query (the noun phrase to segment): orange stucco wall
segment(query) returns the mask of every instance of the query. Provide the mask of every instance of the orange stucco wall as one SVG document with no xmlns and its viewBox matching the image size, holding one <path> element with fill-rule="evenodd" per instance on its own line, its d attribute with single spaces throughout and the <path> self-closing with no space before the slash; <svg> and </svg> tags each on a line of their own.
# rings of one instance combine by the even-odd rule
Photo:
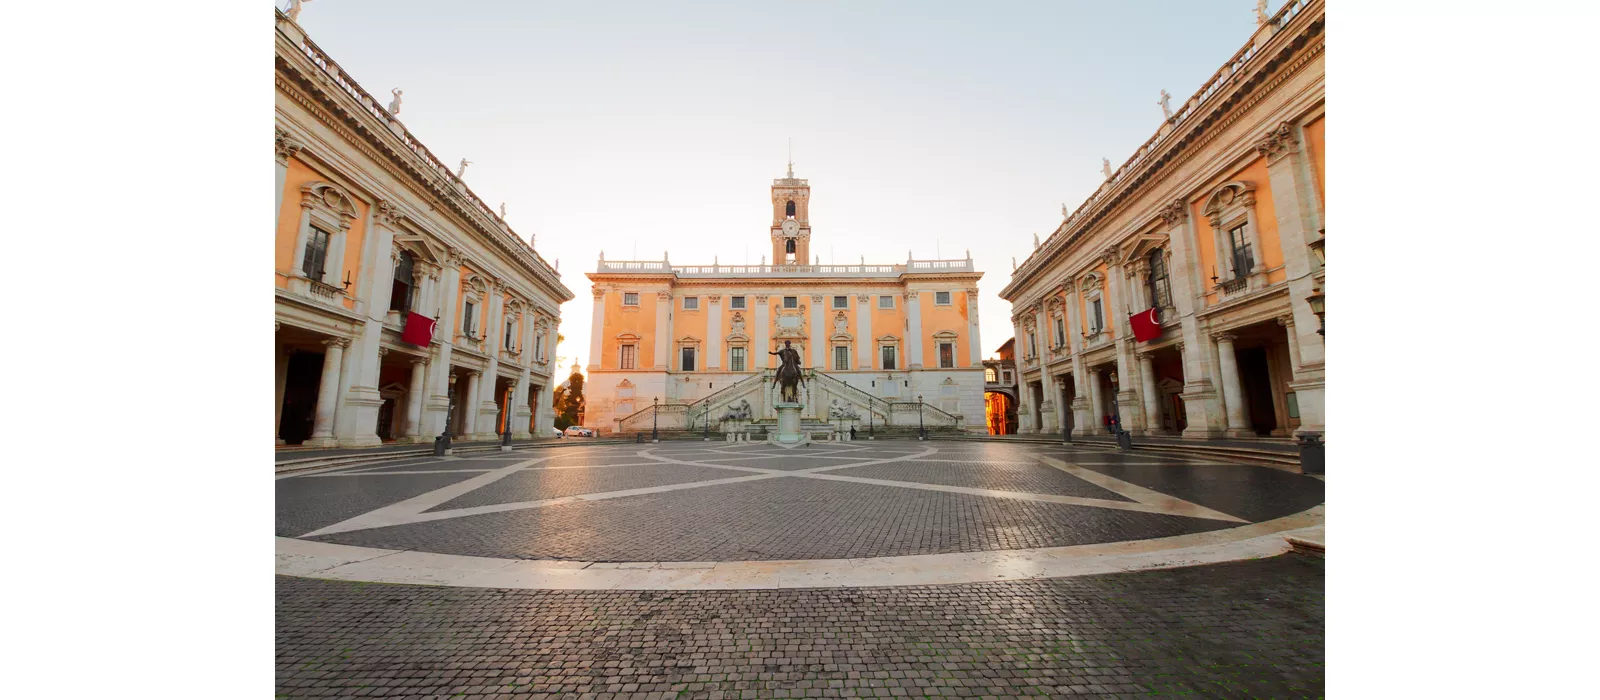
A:
<svg viewBox="0 0 1600 700">
<path fill-rule="evenodd" d="M 1306 146 L 1310 159 L 1319 202 L 1325 203 L 1324 187 L 1325 179 L 1325 117 L 1319 117 L 1302 127 L 1307 141 Z"/>
<path fill-rule="evenodd" d="M 910 364 L 910 360 L 906 355 L 908 349 L 906 323 L 904 312 L 906 301 L 900 294 L 900 290 L 875 290 L 870 294 L 868 303 L 871 310 L 871 338 L 867 339 L 872 348 L 872 369 L 882 369 L 882 359 L 878 339 L 885 336 L 892 336 L 898 338 L 897 363 L 896 371 L 905 371 Z M 886 294 L 895 298 L 895 307 L 891 309 L 879 309 L 878 297 Z"/>
<path fill-rule="evenodd" d="M 697 290 L 676 293 L 672 301 L 672 337 L 669 344 L 669 367 L 674 371 L 681 371 L 681 356 L 679 340 L 688 337 L 700 340 L 698 347 L 699 352 L 696 358 L 696 371 L 705 371 L 707 364 L 706 353 L 708 349 L 709 336 L 708 331 L 708 310 L 709 300 L 704 292 Z M 699 301 L 699 310 L 687 310 L 683 309 L 684 297 L 695 296 Z"/>
<path fill-rule="evenodd" d="M 971 366 L 969 355 L 963 351 L 968 340 L 966 292 L 952 290 L 950 306 L 939 306 L 935 304 L 936 293 L 932 291 L 919 291 L 922 331 L 924 337 L 922 351 L 922 366 L 926 369 L 939 368 L 938 340 L 933 335 L 947 330 L 955 332 L 954 367 L 959 368 Z"/>
<path fill-rule="evenodd" d="M 618 335 L 630 333 L 639 337 L 636 354 L 637 364 L 636 369 L 652 369 L 657 362 L 654 353 L 656 308 L 658 304 L 669 303 L 659 300 L 655 291 L 639 291 L 639 306 L 625 309 L 622 305 L 624 290 L 608 290 L 605 298 L 604 327 L 602 338 L 601 367 L 605 369 L 617 369 L 619 365 L 619 348 Z"/>
</svg>

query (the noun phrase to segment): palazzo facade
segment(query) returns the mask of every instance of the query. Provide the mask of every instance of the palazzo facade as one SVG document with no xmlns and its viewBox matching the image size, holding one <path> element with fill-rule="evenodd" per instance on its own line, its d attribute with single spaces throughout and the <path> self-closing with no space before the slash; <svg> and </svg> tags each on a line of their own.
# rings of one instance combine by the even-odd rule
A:
<svg viewBox="0 0 1600 700">
<path fill-rule="evenodd" d="M 276 13 L 275 132 L 275 432 L 277 444 L 345 447 L 431 440 L 446 428 L 468 439 L 492 439 L 509 419 L 516 437 L 549 436 L 553 428 L 550 391 L 560 304 L 574 298 L 553 268 L 398 121 L 399 95 L 386 110 L 283 13 Z"/>
<path fill-rule="evenodd" d="M 984 380 L 979 329 L 977 273 L 971 260 L 907 260 L 902 264 L 821 265 L 811 259 L 810 183 L 794 177 L 792 163 L 786 177 L 775 179 L 771 187 L 773 218 L 767 234 L 773 262 L 756 265 L 674 265 L 669 261 L 599 261 L 596 271 L 587 275 L 593 283 L 593 322 L 586 387 L 586 426 L 606 433 L 713 424 L 731 407 L 748 400 L 758 421 L 771 418 L 762 372 L 778 365 L 771 353 L 790 342 L 814 376 L 808 384 L 807 418 L 825 422 L 834 405 L 855 412 L 862 430 L 870 423 L 917 426 L 919 412 L 925 425 L 985 432 Z"/>
<path fill-rule="evenodd" d="M 1159 130 L 1118 169 L 1073 213 L 1063 209 L 1064 221 L 1017 269 L 1000 295 L 1012 303 L 1017 363 L 1022 374 L 1019 427 L 1022 433 L 1103 432 L 1110 419 L 1134 433 L 1202 438 L 1278 436 L 1324 432 L 1324 354 L 1322 305 L 1325 295 L 1325 17 L 1323 0 L 1288 0 L 1275 15 L 1258 17 L 1258 32 L 1186 102 L 1168 113 Z M 1156 312 L 1145 341 L 1134 337 L 1133 324 Z"/>
</svg>

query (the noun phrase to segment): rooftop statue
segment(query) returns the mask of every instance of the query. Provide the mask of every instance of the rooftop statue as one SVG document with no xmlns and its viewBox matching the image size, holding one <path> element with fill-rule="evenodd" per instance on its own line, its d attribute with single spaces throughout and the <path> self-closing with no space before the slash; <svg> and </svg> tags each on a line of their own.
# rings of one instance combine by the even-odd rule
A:
<svg viewBox="0 0 1600 700">
<path fill-rule="evenodd" d="M 397 87 L 392 89 L 393 99 L 389 105 L 388 110 L 391 115 L 399 115 L 401 108 L 403 91 Z"/>
</svg>

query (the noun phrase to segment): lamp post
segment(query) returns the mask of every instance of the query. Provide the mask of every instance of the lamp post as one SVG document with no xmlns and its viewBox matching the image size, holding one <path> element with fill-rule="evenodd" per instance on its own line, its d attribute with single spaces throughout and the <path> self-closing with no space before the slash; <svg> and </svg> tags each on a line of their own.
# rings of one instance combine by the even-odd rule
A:
<svg viewBox="0 0 1600 700">
<path fill-rule="evenodd" d="M 704 419 L 705 424 L 704 428 L 703 441 L 709 441 L 709 414 L 711 407 L 711 402 L 707 399 Z"/>
<path fill-rule="evenodd" d="M 501 444 L 502 452 L 507 452 L 511 451 L 512 439 L 512 394 L 515 392 L 508 392 L 504 405 L 501 418 L 503 425 L 503 432 Z"/>
<path fill-rule="evenodd" d="M 452 435 L 450 430 L 454 409 L 453 394 L 448 403 L 443 433 L 435 439 L 433 456 L 445 456 L 451 449 L 451 441 Z"/>
<path fill-rule="evenodd" d="M 1306 299 L 1313 313 L 1317 315 L 1319 319 L 1319 325 L 1318 334 L 1325 337 L 1324 306 L 1325 294 L 1319 290 L 1316 291 Z"/>
<path fill-rule="evenodd" d="M 875 440 L 873 415 L 870 400 L 868 404 L 869 432 L 869 440 Z"/>
<path fill-rule="evenodd" d="M 652 402 L 652 430 L 651 437 L 652 443 L 657 443 L 659 439 L 657 419 L 659 410 L 659 397 L 653 397 Z"/>
<path fill-rule="evenodd" d="M 918 397 L 918 403 L 919 409 L 918 413 L 919 419 L 919 440 L 926 440 L 926 433 L 923 421 L 923 396 L 919 394 Z"/>
</svg>

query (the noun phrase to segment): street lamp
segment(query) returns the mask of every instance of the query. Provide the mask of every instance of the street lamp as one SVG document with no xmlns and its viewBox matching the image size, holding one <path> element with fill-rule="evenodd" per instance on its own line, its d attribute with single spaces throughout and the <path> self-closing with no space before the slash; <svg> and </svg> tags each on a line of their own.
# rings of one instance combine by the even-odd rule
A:
<svg viewBox="0 0 1600 700">
<path fill-rule="evenodd" d="M 869 428 L 869 440 L 875 440 L 874 426 L 872 406 L 870 400 L 867 407 L 868 408 Z"/>
<path fill-rule="evenodd" d="M 711 407 L 711 403 L 708 399 L 706 402 L 706 407 L 704 417 L 705 426 L 704 427 L 703 441 L 709 441 L 709 414 Z"/>
<path fill-rule="evenodd" d="M 1319 319 L 1319 325 L 1318 334 L 1325 337 L 1324 305 L 1325 295 L 1319 288 L 1311 295 L 1306 300 L 1313 313 L 1317 315 Z"/>
<path fill-rule="evenodd" d="M 1324 247 L 1325 237 L 1320 237 L 1307 245 L 1311 249 L 1317 260 L 1320 266 L 1325 266 L 1325 252 Z"/>
<path fill-rule="evenodd" d="M 653 397 L 652 402 L 652 431 L 651 435 L 652 443 L 658 442 L 659 438 L 657 420 L 659 409 L 659 397 Z"/>
</svg>

